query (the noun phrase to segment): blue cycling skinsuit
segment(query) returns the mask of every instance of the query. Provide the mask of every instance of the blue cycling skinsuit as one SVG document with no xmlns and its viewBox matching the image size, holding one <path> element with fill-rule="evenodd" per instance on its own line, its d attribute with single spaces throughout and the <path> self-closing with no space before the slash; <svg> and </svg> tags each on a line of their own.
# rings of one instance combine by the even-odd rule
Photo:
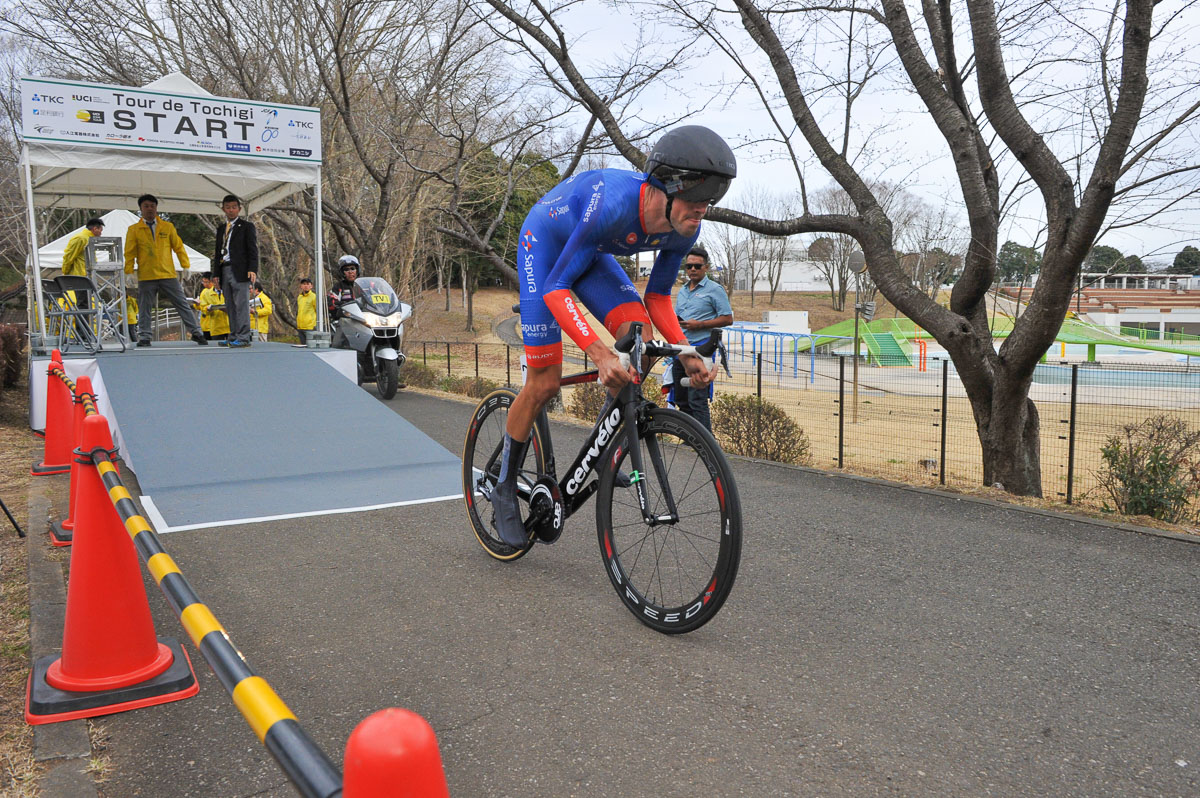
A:
<svg viewBox="0 0 1200 798">
<path fill-rule="evenodd" d="M 614 336 L 620 324 L 629 321 L 651 322 L 666 341 L 686 343 L 670 298 L 680 264 L 699 236 L 684 237 L 674 232 L 648 234 L 641 213 L 643 195 L 649 187 L 644 174 L 624 170 L 604 169 L 582 172 L 559 184 L 534 205 L 525 220 L 518 246 L 518 270 L 521 283 L 521 317 L 523 338 L 528 366 L 537 368 L 562 363 L 561 333 L 563 329 L 582 350 L 599 339 L 573 301 L 571 290 Z M 651 250 L 659 250 L 646 287 L 645 306 L 614 256 Z"/>
</svg>

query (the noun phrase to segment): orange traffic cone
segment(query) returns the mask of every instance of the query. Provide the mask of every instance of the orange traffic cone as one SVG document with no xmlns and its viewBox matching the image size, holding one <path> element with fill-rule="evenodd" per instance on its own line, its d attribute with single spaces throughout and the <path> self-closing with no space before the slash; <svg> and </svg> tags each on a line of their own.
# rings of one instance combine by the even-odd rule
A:
<svg viewBox="0 0 1200 798">
<path fill-rule="evenodd" d="M 70 469 L 72 447 L 75 443 L 72 428 L 72 398 L 69 390 L 60 377 L 50 371 L 56 365 L 62 367 L 61 353 L 57 349 L 52 352 L 51 360 L 48 368 L 45 415 L 45 436 L 43 462 L 33 465 L 30 473 L 35 476 L 67 473 Z"/>
<path fill-rule="evenodd" d="M 37 659 L 28 683 L 25 719 L 32 725 L 107 714 L 183 699 L 199 691 L 189 659 L 176 639 L 156 637 L 134 546 L 111 500 L 97 468 L 87 465 L 81 470 L 77 501 L 77 516 L 68 587 L 62 654 Z M 97 449 L 113 449 L 107 419 L 97 414 L 83 420 L 82 444 L 76 454 L 90 462 L 90 453 Z"/>
<path fill-rule="evenodd" d="M 88 467 L 79 457 L 74 457 L 71 462 L 68 516 L 65 520 L 51 524 L 50 535 L 52 545 L 62 547 L 71 545 L 73 537 L 74 523 L 81 469 Z M 83 398 L 86 394 L 96 401 L 89 376 L 81 376 L 76 382 L 76 390 L 74 396 L 73 425 L 74 443 L 78 448 L 82 442 L 83 419 L 87 416 Z"/>
<path fill-rule="evenodd" d="M 343 790 L 343 798 L 364 798 L 387 795 L 396 798 L 450 798 L 434 730 L 423 717 L 405 709 L 389 708 L 372 714 L 361 722 L 350 735 L 345 748 Z"/>
</svg>

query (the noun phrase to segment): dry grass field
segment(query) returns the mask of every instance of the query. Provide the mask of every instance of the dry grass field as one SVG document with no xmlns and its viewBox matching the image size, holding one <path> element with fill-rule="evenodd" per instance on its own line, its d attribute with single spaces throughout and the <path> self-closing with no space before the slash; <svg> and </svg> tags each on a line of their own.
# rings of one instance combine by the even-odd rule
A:
<svg viewBox="0 0 1200 798">
<path fill-rule="evenodd" d="M 25 540 L 19 538 L 6 517 L 0 516 L 0 764 L 0 796 L 34 796 L 34 777 L 38 769 L 32 758 L 32 730 L 23 720 L 25 683 L 30 667 L 28 594 Z M 27 493 L 30 480 L 29 469 L 41 452 L 41 441 L 27 429 L 28 389 L 23 378 L 21 384 L 0 394 L 0 496 L 23 529 L 28 532 Z"/>
</svg>

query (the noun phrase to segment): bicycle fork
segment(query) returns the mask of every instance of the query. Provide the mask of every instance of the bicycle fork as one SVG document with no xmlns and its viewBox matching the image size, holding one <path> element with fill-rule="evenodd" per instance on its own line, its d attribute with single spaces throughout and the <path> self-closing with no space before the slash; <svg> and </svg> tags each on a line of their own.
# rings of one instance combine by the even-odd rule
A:
<svg viewBox="0 0 1200 798">
<path fill-rule="evenodd" d="M 626 446 L 628 447 L 631 467 L 630 480 L 636 492 L 640 509 L 645 523 L 651 527 L 660 525 L 677 523 L 679 519 L 676 503 L 669 482 L 666 476 L 664 462 L 657 438 L 649 435 L 645 441 L 650 458 L 666 508 L 666 513 L 659 515 L 652 514 L 649 509 L 649 500 L 645 476 L 644 460 L 638 437 L 638 402 L 632 398 L 625 401 L 626 437 Z"/>
</svg>

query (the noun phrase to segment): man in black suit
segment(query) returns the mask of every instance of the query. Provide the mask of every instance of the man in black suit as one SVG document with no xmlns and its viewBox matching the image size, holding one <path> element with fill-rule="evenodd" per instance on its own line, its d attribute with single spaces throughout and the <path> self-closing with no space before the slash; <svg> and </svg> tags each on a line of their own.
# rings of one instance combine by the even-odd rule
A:
<svg viewBox="0 0 1200 798">
<path fill-rule="evenodd" d="M 227 221 L 217 228 L 214 270 L 221 277 L 230 325 L 227 345 L 232 348 L 245 348 L 251 345 L 251 332 L 248 289 L 250 284 L 256 281 L 259 262 L 256 231 L 254 224 L 240 217 L 241 203 L 237 196 L 231 194 L 224 197 L 221 205 Z"/>
</svg>

